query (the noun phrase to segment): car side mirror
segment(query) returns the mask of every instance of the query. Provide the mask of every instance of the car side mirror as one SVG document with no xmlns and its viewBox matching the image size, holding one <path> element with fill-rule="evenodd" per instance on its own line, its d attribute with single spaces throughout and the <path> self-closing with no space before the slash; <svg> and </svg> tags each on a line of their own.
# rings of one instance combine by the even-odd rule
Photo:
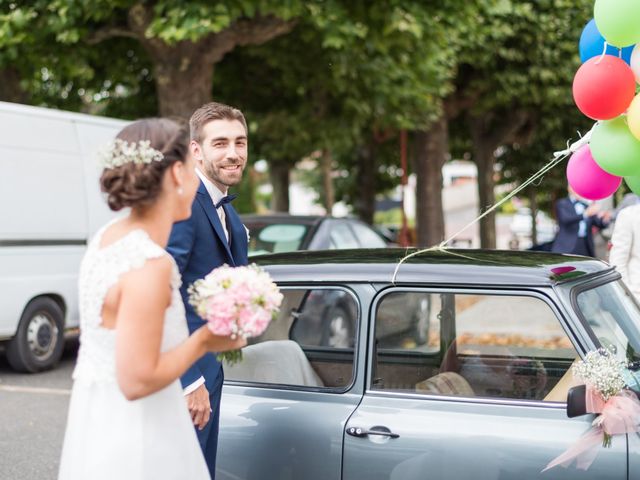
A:
<svg viewBox="0 0 640 480">
<path fill-rule="evenodd" d="M 586 385 L 579 385 L 569 389 L 567 396 L 567 417 L 572 418 L 590 413 L 586 409 Z M 634 393 L 640 401 L 640 391 L 631 389 L 630 391 Z"/>
<path fill-rule="evenodd" d="M 572 418 L 584 415 L 588 413 L 586 410 L 586 385 L 581 385 L 570 388 L 567 395 L 567 417 Z"/>
</svg>

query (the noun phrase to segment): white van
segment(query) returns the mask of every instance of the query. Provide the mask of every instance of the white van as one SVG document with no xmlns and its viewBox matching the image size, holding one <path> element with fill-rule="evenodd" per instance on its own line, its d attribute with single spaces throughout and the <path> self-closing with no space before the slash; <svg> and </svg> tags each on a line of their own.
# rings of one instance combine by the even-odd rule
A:
<svg viewBox="0 0 640 480">
<path fill-rule="evenodd" d="M 89 239 L 100 226 L 115 215 L 107 207 L 99 188 L 96 154 L 125 125 L 124 121 L 8 103 L 0 102 L 0 340 L 5 346 L 6 355 L 12 367 L 20 371 L 35 372 L 54 366 L 62 355 L 65 331 L 78 326 L 77 278 L 79 264 Z"/>
</svg>

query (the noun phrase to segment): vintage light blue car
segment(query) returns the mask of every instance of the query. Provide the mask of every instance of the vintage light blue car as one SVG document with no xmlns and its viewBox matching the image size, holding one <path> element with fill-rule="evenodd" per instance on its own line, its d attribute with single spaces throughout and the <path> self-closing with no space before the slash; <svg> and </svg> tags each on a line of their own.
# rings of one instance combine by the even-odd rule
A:
<svg viewBox="0 0 640 480">
<path fill-rule="evenodd" d="M 541 473 L 547 463 L 577 441 L 589 429 L 594 418 L 591 414 L 568 419 L 566 398 L 572 383 L 571 364 L 602 345 L 626 360 L 637 361 L 640 350 L 640 309 L 614 269 L 595 259 L 535 252 L 496 252 L 465 250 L 419 254 L 400 266 L 395 283 L 393 272 L 405 249 L 302 252 L 258 257 L 285 294 L 281 311 L 263 336 L 244 349 L 244 361 L 225 368 L 218 460 L 217 480 L 306 480 L 545 479 L 599 479 L 626 480 L 640 478 L 640 439 L 637 434 L 615 436 L 611 448 L 600 448 L 597 458 L 587 471 L 560 467 Z M 340 343 L 327 342 L 325 324 L 338 300 L 343 312 L 354 312 L 346 323 L 331 328 L 342 328 Z M 415 328 L 395 328 L 414 316 L 418 307 L 424 320 Z"/>
</svg>

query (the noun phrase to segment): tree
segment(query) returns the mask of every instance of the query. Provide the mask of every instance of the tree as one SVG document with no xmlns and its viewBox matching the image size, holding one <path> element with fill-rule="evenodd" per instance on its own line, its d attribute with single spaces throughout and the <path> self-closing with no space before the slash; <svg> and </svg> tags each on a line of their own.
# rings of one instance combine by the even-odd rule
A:
<svg viewBox="0 0 640 480">
<path fill-rule="evenodd" d="M 349 185 L 336 185 L 336 195 L 353 204 L 357 212 L 365 221 L 372 222 L 376 194 L 391 185 L 388 166 L 397 164 L 397 137 L 399 129 L 417 120 L 422 125 L 428 120 L 432 106 L 430 81 L 414 70 L 414 58 L 408 53 L 420 46 L 425 53 L 428 43 L 422 44 L 425 32 L 403 2 L 395 1 L 382 6 L 361 1 L 334 3 L 330 11 L 310 8 L 310 15 L 301 17 L 295 29 L 289 34 L 262 46 L 238 50 L 220 69 L 221 78 L 250 77 L 260 78 L 260 88 L 242 89 L 231 81 L 219 86 L 225 97 L 241 104 L 251 105 L 250 114 L 257 120 L 254 141 L 259 141 L 264 147 L 261 152 L 282 179 L 287 178 L 287 168 L 304 157 L 318 158 L 324 167 L 322 199 L 330 206 L 333 183 L 330 166 L 352 171 Z M 291 60 L 313 58 L 313 62 Z"/>
<path fill-rule="evenodd" d="M 103 42 L 116 38 L 132 39 L 144 51 L 151 64 L 158 102 L 160 115 L 188 117 L 195 108 L 212 99 L 214 66 L 229 52 L 238 46 L 264 43 L 291 30 L 295 24 L 295 17 L 304 11 L 306 2 L 298 1 L 284 3 L 276 1 L 227 0 L 218 2 L 165 0 L 154 2 L 142 2 L 131 0 L 97 0 L 93 2 L 78 0 L 33 0 L 25 4 L 10 3 L 5 1 L 2 6 L 6 14 L 4 32 L 10 31 L 11 35 L 0 35 L 0 48 L 16 44 L 15 36 L 28 36 L 32 44 L 39 46 L 49 45 L 61 49 L 79 48 L 84 52 L 87 46 L 100 46 Z"/>
<path fill-rule="evenodd" d="M 533 139 L 536 127 L 541 122 L 540 113 L 566 108 L 571 98 L 571 81 L 578 66 L 577 43 L 582 28 L 589 18 L 592 5 L 591 0 L 547 0 L 543 1 L 490 1 L 485 3 L 483 12 L 478 18 L 478 38 L 472 38 L 467 48 L 461 52 L 466 89 L 477 94 L 477 100 L 466 112 L 465 119 L 472 144 L 473 157 L 478 167 L 480 204 L 482 209 L 496 202 L 493 192 L 495 155 L 498 148 L 511 143 L 525 145 Z M 481 245 L 487 248 L 495 248 L 495 219 L 489 214 L 481 222 Z"/>
</svg>

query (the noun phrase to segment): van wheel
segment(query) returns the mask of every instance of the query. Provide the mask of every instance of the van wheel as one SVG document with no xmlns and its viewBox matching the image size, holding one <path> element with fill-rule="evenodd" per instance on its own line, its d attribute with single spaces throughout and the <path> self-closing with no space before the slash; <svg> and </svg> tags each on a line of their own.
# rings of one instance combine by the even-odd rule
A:
<svg viewBox="0 0 640 480">
<path fill-rule="evenodd" d="M 7 350 L 7 358 L 11 366 L 18 371 L 32 373 L 52 368 L 60 359 L 64 349 L 63 318 L 63 313 L 59 305 L 49 297 L 42 297 L 34 300 L 28 304 L 21 317 L 16 334 L 9 343 Z"/>
</svg>

